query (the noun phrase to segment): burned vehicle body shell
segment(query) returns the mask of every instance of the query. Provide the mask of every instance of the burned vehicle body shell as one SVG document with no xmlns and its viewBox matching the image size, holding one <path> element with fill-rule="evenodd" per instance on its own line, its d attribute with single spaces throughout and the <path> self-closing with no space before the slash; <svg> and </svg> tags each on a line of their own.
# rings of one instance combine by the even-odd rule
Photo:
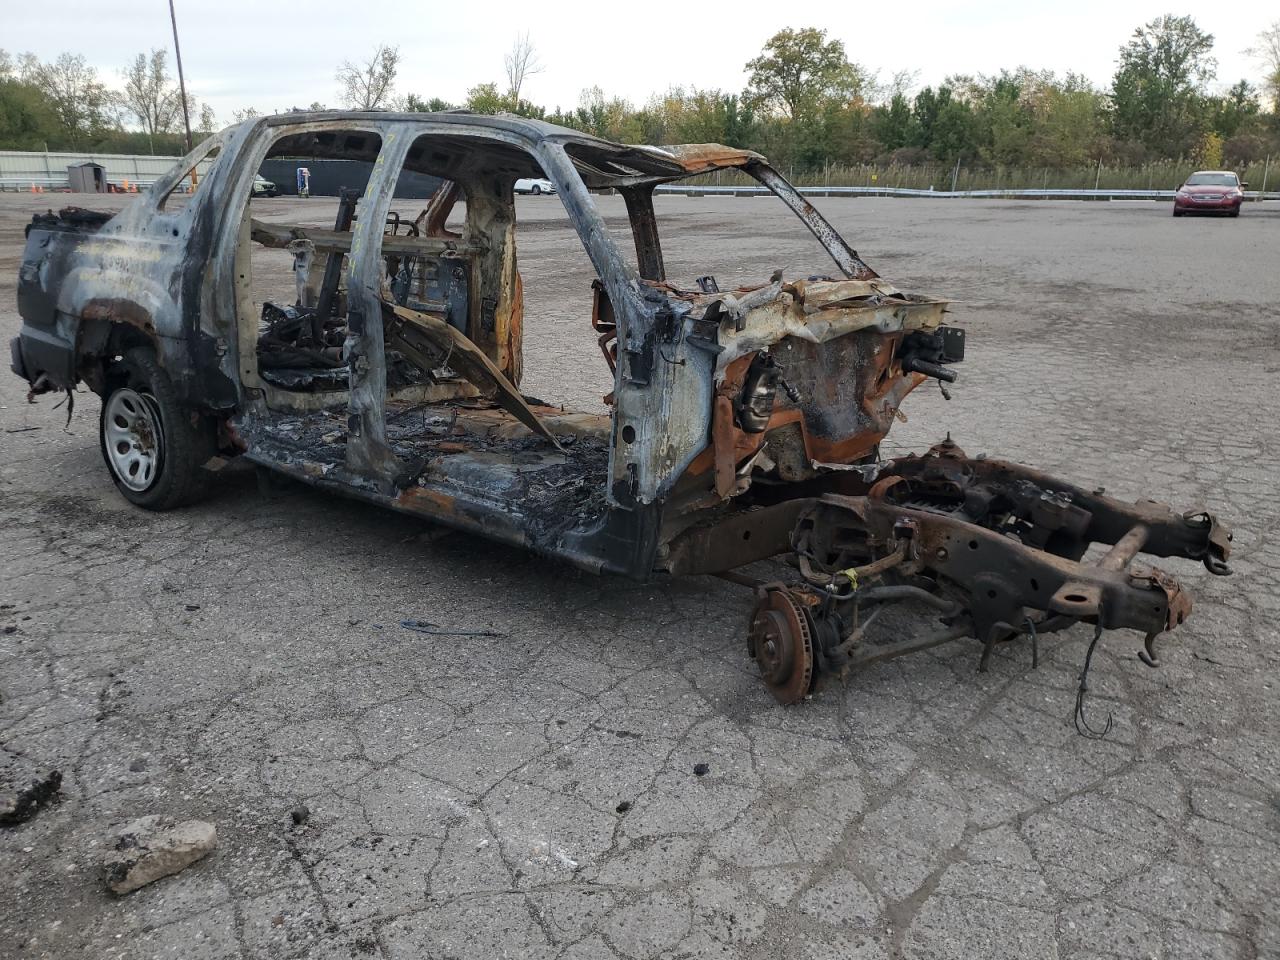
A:
<svg viewBox="0 0 1280 960">
<path fill-rule="evenodd" d="M 149 344 L 187 406 L 219 421 L 223 447 L 300 480 L 570 561 L 588 570 L 634 576 L 723 572 L 778 554 L 794 554 L 805 582 L 759 586 L 749 646 L 776 697 L 791 701 L 806 693 L 815 670 L 838 670 L 873 655 L 861 645 L 860 608 L 890 599 L 920 599 L 944 614 L 945 639 L 973 635 L 986 644 L 1083 621 L 1155 634 L 1182 621 L 1190 604 L 1172 577 L 1130 565 L 1138 552 L 1192 558 L 1224 573 L 1230 535 L 1214 518 L 1147 503 L 1125 505 L 1011 464 L 971 460 L 948 442 L 923 457 L 882 462 L 877 451 L 907 394 L 930 377 L 949 382 L 963 353 L 963 331 L 943 323 L 947 301 L 901 292 L 876 274 L 800 194 L 755 153 L 712 144 L 633 148 L 515 116 L 319 114 L 275 116 L 230 128 L 197 149 L 141 201 L 108 220 L 83 212 L 36 218 L 30 230 L 18 294 L 24 329 L 14 347 L 14 368 L 38 389 L 68 389 L 82 379 L 102 393 L 110 359 L 127 345 Z M 550 178 L 596 274 L 591 325 L 614 376 L 610 414 L 568 413 L 521 396 L 523 298 L 517 260 L 514 182 L 529 177 Z M 829 254 L 838 275 L 770 280 L 726 292 L 709 277 L 684 290 L 667 279 L 653 196 L 658 184 L 727 168 L 754 177 L 795 212 Z M 334 230 L 258 222 L 247 200 L 262 159 L 281 156 L 361 160 L 372 168 L 363 196 L 343 196 Z M 295 252 L 297 304 L 256 306 L 249 285 L 253 243 Z M 405 234 L 390 206 L 402 170 L 442 177 L 446 184 Z M 627 265 L 590 197 L 598 189 L 616 190 L 626 202 L 637 266 Z M 185 205 L 169 199 L 187 171 L 216 149 L 210 173 Z M 462 232 L 445 229 L 449 207 L 465 198 Z M 1093 541 L 1113 546 L 1098 565 L 1081 561 Z"/>
<path fill-rule="evenodd" d="M 787 311 L 770 304 L 767 324 L 737 330 L 731 321 L 707 336 L 704 304 L 734 299 L 675 293 L 666 287 L 652 209 L 652 186 L 698 169 L 764 163 L 750 153 L 726 150 L 705 157 L 637 151 L 526 120 L 445 115 L 426 121 L 388 116 L 308 115 L 305 121 L 275 118 L 228 129 L 196 153 L 220 152 L 192 201 L 167 211 L 166 193 L 180 183 L 195 159 L 185 160 L 145 198 L 85 237 L 54 221 L 31 231 L 20 292 L 22 366 L 30 380 L 45 374 L 57 388 L 95 378 L 93 367 L 109 336 L 148 337 L 185 401 L 211 412 L 244 413 L 248 429 L 277 413 L 324 405 L 337 395 L 296 397 L 261 382 L 247 362 L 253 348 L 238 322 L 237 258 L 243 256 L 242 239 L 234 229 L 258 166 L 273 140 L 341 131 L 346 140 L 361 129 L 384 143 L 368 187 L 349 247 L 369 252 L 348 262 L 349 311 L 367 325 L 353 331 L 349 407 L 358 424 L 347 439 L 346 461 L 315 480 L 417 512 L 425 512 L 422 493 L 395 492 L 394 482 L 404 468 L 387 452 L 378 360 L 380 225 L 408 147 L 419 137 L 467 138 L 524 153 L 529 173 L 552 177 L 604 288 L 620 341 L 604 520 L 599 530 L 564 534 L 551 542 L 529 534 L 517 502 L 454 503 L 441 520 L 562 556 L 589 568 L 645 577 L 654 570 L 663 502 L 682 473 L 709 445 L 716 382 L 735 361 L 790 335 L 809 345 L 864 327 L 883 334 L 937 327 L 945 302 L 891 297 L 873 306 L 858 304 L 845 318 L 832 311 L 809 323 L 798 305 Z M 648 169 L 601 176 L 600 184 L 619 188 L 638 222 L 637 243 L 642 278 L 628 268 L 597 213 L 578 169 L 563 148 L 579 142 Z M 823 452 L 857 434 L 858 456 L 871 454 L 902 396 L 922 375 L 896 377 L 885 406 L 854 415 L 844 434 L 818 439 Z M 875 277 L 797 194 L 785 198 L 819 224 L 818 234 L 848 274 Z M 509 183 L 495 186 L 491 202 L 507 220 L 513 220 Z M 302 457 L 276 460 L 271 465 L 301 468 Z M 516 382 L 519 374 L 495 352 L 495 359 Z M 487 191 L 468 189 L 473 204 Z M 777 299 L 780 286 L 762 290 Z"/>
</svg>

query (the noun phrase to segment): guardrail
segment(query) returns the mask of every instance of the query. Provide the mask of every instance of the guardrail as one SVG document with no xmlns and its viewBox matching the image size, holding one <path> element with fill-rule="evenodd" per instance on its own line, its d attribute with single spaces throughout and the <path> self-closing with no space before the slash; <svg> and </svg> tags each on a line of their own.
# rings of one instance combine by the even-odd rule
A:
<svg viewBox="0 0 1280 960">
<path fill-rule="evenodd" d="M 802 195 L 826 197 L 846 197 L 851 196 L 1012 199 L 1139 200 L 1156 201 L 1173 200 L 1176 190 L 1112 189 L 993 189 L 958 191 L 945 191 L 914 188 L 867 186 L 805 186 L 796 188 Z M 665 184 L 657 187 L 656 192 L 689 196 L 768 196 L 771 191 L 761 186 L 689 185 Z M 1246 200 L 1280 200 L 1280 192 L 1245 191 Z"/>
<path fill-rule="evenodd" d="M 943 191 L 894 187 L 833 186 L 805 186 L 795 188 L 803 195 L 824 197 L 847 197 L 851 196 L 995 199 L 1086 200 L 1125 200 L 1170 201 L 1175 197 L 1176 190 L 1108 189 L 994 189 L 959 191 Z M 655 192 L 687 196 L 767 196 L 771 192 L 762 186 L 688 185 L 666 184 L 656 187 Z M 47 192 L 63 192 L 69 189 L 67 177 L 0 177 L 0 191 L 35 192 L 32 187 L 38 187 Z M 1280 200 L 1280 191 L 1245 191 L 1246 200 Z M 155 179 L 127 181 L 140 191 L 150 187 Z M 111 186 L 122 188 L 125 181 L 112 179 Z"/>
<path fill-rule="evenodd" d="M 0 192 L 70 192 L 68 177 L 0 177 Z M 156 178 L 135 180 L 119 178 L 107 180 L 111 187 L 115 188 L 112 192 L 129 192 L 146 190 L 154 183 Z M 183 188 L 181 182 L 177 188 L 180 192 Z M 127 182 L 129 190 L 124 189 Z"/>
<path fill-rule="evenodd" d="M 0 191 L 21 191 L 34 192 L 33 188 L 38 187 L 45 190 L 68 190 L 68 177 L 62 177 L 0 177 Z"/>
</svg>

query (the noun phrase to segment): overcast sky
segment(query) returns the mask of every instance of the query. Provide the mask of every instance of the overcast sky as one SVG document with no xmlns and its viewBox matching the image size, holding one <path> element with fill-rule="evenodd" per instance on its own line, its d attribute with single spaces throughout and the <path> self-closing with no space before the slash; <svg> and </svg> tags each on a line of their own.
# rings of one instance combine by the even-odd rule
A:
<svg viewBox="0 0 1280 960">
<path fill-rule="evenodd" d="M 1215 39 L 1219 88 L 1243 78 L 1258 83 L 1260 66 L 1243 52 L 1280 10 L 1274 1 L 1201 2 L 1188 9 L 1139 0 L 1079 0 L 1053 4 L 1024 0 L 972 0 L 968 3 L 916 0 L 908 4 L 876 4 L 874 17 L 859 19 L 855 3 L 696 3 L 655 0 L 642 4 L 432 3 L 415 0 L 310 0 L 304 3 L 268 3 L 245 0 L 175 0 L 186 74 L 192 93 L 211 104 L 224 124 L 236 110 L 250 105 L 263 113 L 319 102 L 338 105 L 334 70 L 343 60 L 365 58 L 379 42 L 399 45 L 403 58 L 397 91 L 460 102 L 471 85 L 503 79 L 503 57 L 518 32 L 527 30 L 545 69 L 527 82 L 527 98 L 550 107 L 575 107 L 580 90 L 594 84 L 641 105 L 651 93 L 679 84 L 741 91 L 744 64 L 778 28 L 815 26 L 842 40 L 851 59 L 887 79 L 896 69 L 918 70 L 919 85 L 934 84 L 954 73 L 990 73 L 1020 65 L 1081 73 L 1103 86 L 1110 80 L 1118 51 L 1137 26 L 1165 12 L 1190 13 Z M 0 32 L 0 46 L 12 52 L 29 50 L 46 60 L 65 50 L 83 53 L 112 84 L 118 84 L 120 69 L 139 51 L 172 43 L 166 0 L 10 2 Z"/>
</svg>

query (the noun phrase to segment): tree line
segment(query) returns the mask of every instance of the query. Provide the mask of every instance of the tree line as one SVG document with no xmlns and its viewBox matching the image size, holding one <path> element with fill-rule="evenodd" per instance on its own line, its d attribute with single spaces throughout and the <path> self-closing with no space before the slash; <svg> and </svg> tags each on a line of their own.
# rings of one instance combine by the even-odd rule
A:
<svg viewBox="0 0 1280 960">
<path fill-rule="evenodd" d="M 335 76 L 338 103 L 353 109 L 443 110 L 458 106 L 485 113 L 510 112 L 633 143 L 717 142 L 757 150 L 797 175 L 864 164 L 915 166 L 925 164 L 1062 169 L 1093 163 L 1133 167 L 1165 161 L 1192 161 L 1204 167 L 1243 167 L 1280 152 L 1280 20 L 1261 30 L 1251 52 L 1263 70 L 1259 88 L 1244 79 L 1218 88 L 1213 38 L 1187 16 L 1165 15 L 1138 27 L 1118 53 L 1116 72 L 1107 88 L 1098 87 L 1082 76 L 1021 67 L 989 75 L 956 75 L 920 88 L 909 71 L 883 80 L 850 59 L 842 43 L 816 28 L 781 29 L 744 65 L 748 80 L 742 92 L 675 86 L 637 106 L 596 86 L 583 91 L 576 107 L 548 109 L 525 98 L 526 80 L 543 69 L 528 35 L 520 36 L 504 59 L 504 80 L 473 85 L 462 104 L 396 91 L 400 60 L 399 48 L 380 45 L 366 61 L 342 63 Z M 65 53 L 50 63 L 0 50 L 0 148 L 170 153 L 181 151 L 181 100 L 162 49 L 141 53 L 121 70 L 119 86 L 108 86 L 81 55 Z M 213 111 L 189 95 L 188 110 L 198 138 L 217 128 Z M 248 108 L 232 115 L 235 121 L 258 115 Z"/>
<path fill-rule="evenodd" d="M 718 142 L 757 150 L 800 175 L 832 166 L 952 164 L 1059 169 L 1093 163 L 1127 167 L 1188 159 L 1205 166 L 1243 167 L 1280 151 L 1280 19 L 1261 32 L 1252 54 L 1262 63 L 1264 80 L 1260 90 L 1243 78 L 1219 93 L 1211 89 L 1217 74 L 1212 38 L 1190 18 L 1167 15 L 1140 26 L 1119 52 L 1117 69 L 1109 87 L 1101 89 L 1082 76 L 1021 67 L 989 75 L 956 75 L 916 90 L 914 73 L 901 73 L 883 82 L 848 58 L 842 43 L 816 28 L 784 29 L 768 40 L 759 55 L 746 62 L 747 83 L 743 92 L 677 87 L 653 96 L 639 108 L 594 86 L 584 91 L 576 109 L 549 111 L 512 95 L 495 82 L 473 86 L 462 106 L 482 112 L 508 111 L 544 119 L 611 139 L 640 143 Z M 409 97 L 413 109 L 442 109 L 450 104 Z"/>
<path fill-rule="evenodd" d="M 139 54 L 119 72 L 119 87 L 109 87 L 82 55 L 67 52 L 46 63 L 29 53 L 14 55 L 0 48 L 0 149 L 29 150 L 90 150 L 114 152 L 177 154 L 185 144 L 182 132 L 182 98 L 168 70 L 166 50 L 161 49 Z M 195 132 L 204 137 L 217 128 L 213 110 L 188 93 L 186 106 Z"/>
</svg>

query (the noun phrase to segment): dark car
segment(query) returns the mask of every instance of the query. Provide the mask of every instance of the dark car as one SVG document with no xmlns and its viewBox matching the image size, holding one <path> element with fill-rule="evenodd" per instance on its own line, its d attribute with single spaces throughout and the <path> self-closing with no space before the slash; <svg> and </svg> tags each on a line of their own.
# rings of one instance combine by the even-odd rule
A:
<svg viewBox="0 0 1280 960">
<path fill-rule="evenodd" d="M 1178 190 L 1175 196 L 1173 213 L 1174 217 L 1198 213 L 1216 213 L 1238 218 L 1244 197 L 1243 191 L 1247 184 L 1242 184 L 1235 173 L 1228 171 L 1197 171 L 1190 176 Z"/>
</svg>

